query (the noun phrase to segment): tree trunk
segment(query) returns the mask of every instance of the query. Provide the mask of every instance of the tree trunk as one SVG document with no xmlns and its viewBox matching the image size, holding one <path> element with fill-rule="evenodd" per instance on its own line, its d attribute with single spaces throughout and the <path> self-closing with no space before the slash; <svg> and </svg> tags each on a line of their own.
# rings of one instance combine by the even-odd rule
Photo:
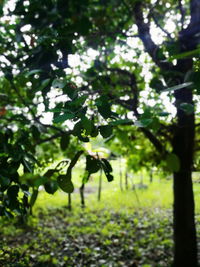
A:
<svg viewBox="0 0 200 267">
<path fill-rule="evenodd" d="M 194 114 L 195 113 L 189 114 L 180 109 L 180 103 L 188 103 L 193 104 L 192 95 L 192 90 L 189 88 L 175 91 L 175 95 L 177 106 L 177 127 L 174 134 L 173 143 L 173 151 L 178 157 L 180 161 L 180 170 L 174 173 L 174 220 L 174 267 L 197 267 L 197 251 L 196 234 L 194 214 L 194 199 L 192 183 L 192 173 L 193 157 L 194 135 L 194 127 L 195 123 Z"/>
<path fill-rule="evenodd" d="M 152 183 L 153 181 L 153 170 L 150 170 L 150 178 L 149 182 Z"/>
<path fill-rule="evenodd" d="M 129 189 L 128 180 L 128 171 L 126 169 L 125 176 L 125 187 L 127 191 Z"/>
<path fill-rule="evenodd" d="M 102 183 L 102 169 L 100 169 L 99 183 L 98 190 L 98 201 L 102 200 L 101 199 Z"/>
<path fill-rule="evenodd" d="M 194 200 L 192 186 L 191 172 L 181 171 L 174 174 L 174 245 L 175 243 L 174 250 L 174 267 L 188 267 L 192 266 L 194 267 L 198 266 L 197 261 L 196 232 L 194 218 Z"/>
<path fill-rule="evenodd" d="M 68 210 L 71 211 L 72 210 L 71 197 L 71 193 L 68 193 Z"/>
<path fill-rule="evenodd" d="M 85 184 L 83 183 L 80 188 L 80 192 L 81 202 L 81 207 L 84 208 L 85 206 L 85 201 L 84 192 Z"/>
<path fill-rule="evenodd" d="M 121 160 L 121 156 L 120 158 L 119 165 L 119 169 L 120 183 L 120 190 L 123 191 L 123 187 L 122 174 L 122 169 Z"/>
</svg>

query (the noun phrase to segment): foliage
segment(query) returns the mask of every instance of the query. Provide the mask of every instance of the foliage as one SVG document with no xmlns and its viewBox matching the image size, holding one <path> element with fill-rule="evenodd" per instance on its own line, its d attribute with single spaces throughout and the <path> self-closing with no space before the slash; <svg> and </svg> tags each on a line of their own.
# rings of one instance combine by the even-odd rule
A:
<svg viewBox="0 0 200 267">
<path fill-rule="evenodd" d="M 186 259 L 193 266 L 197 265 L 193 194 L 191 173 L 194 166 L 198 168 L 197 152 L 198 148 L 199 94 L 199 41 L 200 8 L 198 0 L 182 1 L 161 1 L 114 0 L 104 1 L 84 0 L 68 1 L 58 0 L 28 1 L 18 0 L 13 11 L 6 10 L 7 0 L 0 3 L 0 12 L 7 13 L 0 21 L 1 33 L 1 51 L 2 55 L 0 85 L 1 94 L 0 121 L 1 138 L 0 151 L 0 197 L 1 201 L 0 214 L 11 217 L 15 214 L 23 215 L 29 212 L 36 200 L 40 186 L 43 185 L 46 191 L 52 194 L 59 188 L 70 195 L 73 191 L 72 170 L 81 155 L 86 157 L 86 166 L 83 180 L 84 184 L 91 174 L 103 169 L 109 182 L 113 180 L 112 168 L 106 159 L 101 159 L 89 154 L 83 145 L 100 134 L 106 141 L 118 135 L 118 142 L 122 145 L 124 141 L 120 136 L 126 125 L 131 126 L 124 138 L 132 138 L 130 133 L 132 129 L 137 141 L 132 140 L 130 147 L 142 145 L 136 156 L 131 153 L 128 164 L 137 170 L 141 165 L 150 168 L 154 165 L 174 173 L 174 225 L 183 225 L 183 235 L 178 232 L 178 227 L 175 227 L 175 263 L 177 267 L 187 263 L 180 256 L 178 244 L 183 248 L 190 241 L 191 250 Z M 63 160 L 61 155 L 67 156 L 68 167 L 60 165 L 52 169 L 51 164 L 57 158 Z M 175 112 L 168 110 L 165 104 L 166 98 Z M 145 164 L 150 155 L 154 158 L 152 164 Z M 146 150 L 147 139 L 154 145 Z M 180 237 L 187 235 L 188 241 L 181 242 Z M 71 59 L 76 58 L 78 63 L 74 67 Z M 144 136 L 135 134 L 137 127 Z M 160 35 L 160 39 L 153 33 L 157 31 Z M 180 185 L 180 179 L 186 181 Z M 127 143 L 123 153 L 126 153 Z M 175 27 L 172 33 L 171 26 Z"/>
</svg>

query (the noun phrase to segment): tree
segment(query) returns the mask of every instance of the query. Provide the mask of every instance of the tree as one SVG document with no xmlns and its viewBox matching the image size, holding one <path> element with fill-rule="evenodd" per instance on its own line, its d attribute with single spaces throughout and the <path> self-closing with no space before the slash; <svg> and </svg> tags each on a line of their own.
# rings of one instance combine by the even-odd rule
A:
<svg viewBox="0 0 200 267">
<path fill-rule="evenodd" d="M 192 186 L 192 172 L 197 146 L 195 142 L 195 131 L 198 132 L 198 114 L 195 107 L 196 102 L 194 96 L 199 94 L 199 42 L 200 4 L 199 0 L 181 1 L 158 1 L 114 0 L 104 1 L 86 0 L 66 1 L 62 0 L 28 1 L 17 0 L 15 11 L 9 13 L 2 23 L 1 50 L 4 56 L 1 65 L 2 74 L 1 81 L 1 119 L 0 126 L 2 130 L 1 138 L 3 142 L 0 148 L 1 187 L 3 203 L 1 213 L 5 214 L 8 209 L 22 211 L 23 207 L 27 207 L 27 185 L 21 183 L 18 172 L 19 166 L 23 166 L 25 173 L 33 173 L 35 166 L 38 165 L 36 147 L 59 138 L 67 141 L 71 135 L 78 140 L 79 145 L 100 134 L 105 138 L 111 136 L 113 127 L 117 125 L 131 124 L 139 128 L 144 135 L 153 145 L 174 175 L 174 266 L 197 266 L 197 253 L 196 232 L 194 218 L 194 200 Z M 89 174 L 103 168 L 109 181 L 112 181 L 111 168 L 107 161 L 99 161 L 87 154 L 86 170 Z M 176 110 L 176 116 L 168 113 L 161 97 L 164 91 Z M 71 168 L 65 178 L 59 176 L 58 184 L 67 191 L 71 186 Z M 79 56 L 82 63 L 72 70 L 69 59 L 71 54 Z M 84 62 L 91 51 L 96 51 L 97 57 L 89 65 Z M 53 123 L 43 123 L 43 113 L 53 113 Z M 153 40 L 153 29 L 159 31 L 162 40 Z M 19 189 L 25 193 L 22 202 L 16 202 Z M 57 100 L 52 104 L 51 96 L 52 92 Z M 64 122 L 68 120 L 72 122 L 72 129 Z M 173 33 L 167 25 L 175 25 Z M 145 77 L 145 68 L 152 74 Z M 155 101 L 153 105 L 146 104 L 151 100 Z M 41 103 L 43 110 L 38 108 Z"/>
</svg>

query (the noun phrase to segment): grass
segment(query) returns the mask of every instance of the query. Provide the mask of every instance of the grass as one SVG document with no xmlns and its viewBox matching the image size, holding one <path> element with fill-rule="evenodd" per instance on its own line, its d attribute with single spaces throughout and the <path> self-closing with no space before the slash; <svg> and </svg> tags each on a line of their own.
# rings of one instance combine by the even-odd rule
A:
<svg viewBox="0 0 200 267">
<path fill-rule="evenodd" d="M 17 226 L 5 219 L 0 220 L 2 231 L 0 235 L 0 266 L 5 267 L 40 267 L 44 266 L 53 267 L 93 266 L 106 267 L 130 266 L 135 267 L 167 267 L 171 266 L 172 252 L 172 179 L 163 179 L 160 174 L 155 174 L 153 183 L 149 183 L 149 178 L 147 173 L 143 173 L 143 182 L 147 187 L 140 188 L 141 180 L 141 175 L 134 175 L 134 178 L 129 177 L 129 190 L 120 191 L 119 180 L 119 171 L 117 163 L 114 162 L 115 180 L 109 184 L 104 176 L 102 195 L 100 203 L 97 199 L 97 193 L 99 174 L 94 175 L 86 186 L 86 207 L 82 209 L 80 203 L 80 197 L 77 189 L 72 195 L 72 206 L 73 208 L 71 212 L 67 209 L 67 196 L 64 192 L 58 191 L 53 195 L 49 195 L 42 190 L 39 195 L 38 199 L 34 208 L 34 217 L 30 217 L 26 226 L 22 227 Z M 200 215 L 200 185 L 194 182 L 194 188 L 196 203 L 196 212 Z M 83 167 L 79 166 L 74 173 L 73 178 L 76 188 L 80 187 Z"/>
</svg>

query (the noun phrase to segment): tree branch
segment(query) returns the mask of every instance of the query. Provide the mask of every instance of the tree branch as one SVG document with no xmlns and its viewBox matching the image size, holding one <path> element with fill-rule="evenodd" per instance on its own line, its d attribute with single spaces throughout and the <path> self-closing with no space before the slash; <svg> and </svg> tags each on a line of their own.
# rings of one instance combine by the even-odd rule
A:
<svg viewBox="0 0 200 267">
<path fill-rule="evenodd" d="M 51 141 L 60 137 L 65 133 L 66 134 L 70 134 L 68 135 L 72 134 L 72 131 L 68 131 L 68 132 L 63 131 L 61 132 L 51 136 L 44 139 L 42 139 L 36 142 L 36 146 L 37 145 Z"/>
<path fill-rule="evenodd" d="M 145 128 L 140 128 L 141 130 L 144 134 L 150 141 L 154 146 L 157 150 L 159 152 L 162 154 L 164 154 L 166 152 L 162 144 L 159 140 L 160 139 L 157 139 L 155 135 L 153 135 L 151 131 Z"/>
<path fill-rule="evenodd" d="M 178 0 L 178 7 L 180 11 L 181 17 L 181 27 L 183 31 L 184 22 L 185 18 L 185 11 L 183 7 L 182 0 Z"/>
<path fill-rule="evenodd" d="M 163 28 L 159 23 L 155 15 L 154 14 L 153 12 L 151 15 L 152 19 L 153 17 L 154 22 L 159 29 L 160 27 L 161 31 L 162 31 L 166 34 L 169 39 L 173 40 L 173 39 L 168 31 Z"/>
<path fill-rule="evenodd" d="M 133 11 L 137 27 L 138 27 L 139 36 L 144 45 L 145 48 L 148 53 L 156 64 L 161 68 L 165 70 L 171 70 L 173 66 L 172 64 L 165 61 L 166 59 L 163 54 L 163 59 L 161 60 L 158 58 L 159 46 L 156 45 L 153 41 L 151 37 L 150 31 L 150 27 L 149 23 L 145 23 L 142 9 L 142 2 L 140 1 L 136 3 Z"/>
<path fill-rule="evenodd" d="M 155 4 L 154 2 L 154 4 L 150 9 L 148 16 L 149 22 L 150 24 L 150 18 L 152 17 L 154 21 L 154 22 L 158 28 L 162 29 L 160 30 L 162 31 L 167 35 L 169 39 L 173 40 L 173 39 L 168 31 L 167 31 L 161 26 L 156 17 L 154 13 L 154 10 L 157 5 L 158 5 L 160 0 L 157 0 Z"/>
<path fill-rule="evenodd" d="M 187 51 L 194 50 L 197 46 L 199 43 L 200 25 L 200 1 L 198 0 L 190 0 L 190 13 L 191 17 L 190 22 L 187 28 L 182 30 L 179 34 L 179 39 L 182 44 L 182 51 Z"/>
</svg>

